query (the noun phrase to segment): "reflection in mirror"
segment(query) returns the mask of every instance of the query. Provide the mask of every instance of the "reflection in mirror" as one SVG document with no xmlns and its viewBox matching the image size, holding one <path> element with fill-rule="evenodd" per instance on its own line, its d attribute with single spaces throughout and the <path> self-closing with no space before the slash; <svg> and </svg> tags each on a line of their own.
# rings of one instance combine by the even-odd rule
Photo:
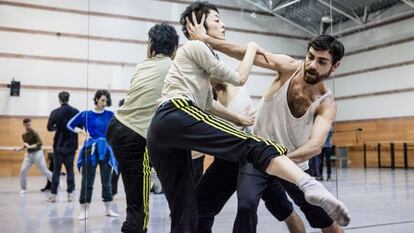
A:
<svg viewBox="0 0 414 233">
<path fill-rule="evenodd" d="M 0 223 L 0 232 L 32 232 L 39 228 L 45 232 L 68 231 L 83 231 L 84 224 L 75 220 L 80 209 L 78 204 L 80 185 L 80 175 L 75 166 L 77 160 L 78 146 L 83 144 L 83 139 L 70 131 L 66 126 L 69 120 L 76 115 L 78 110 L 87 109 L 88 28 L 88 2 L 58 1 L 32 1 L 2 1 L 0 5 L 1 16 L 0 29 L 0 63 L 2 74 L 0 80 L 0 173 L 1 199 L 2 211 Z M 66 223 L 62 225 L 62 219 L 70 219 Z M 9 224 L 14 221 L 20 224 Z"/>
<path fill-rule="evenodd" d="M 408 181 L 413 174 L 411 170 L 413 166 L 410 156 L 414 138 L 412 129 L 414 110 L 408 101 L 413 98 L 414 82 L 412 76 L 413 68 L 413 26 L 414 6 L 412 1 L 332 1 L 333 21 L 333 35 L 345 44 L 346 52 L 344 58 L 332 81 L 338 110 L 334 131 L 333 141 L 336 146 L 336 164 L 338 164 L 339 196 L 348 206 L 353 216 L 352 228 L 360 228 L 364 232 L 403 232 L 413 220 L 410 214 L 410 193 L 414 192 Z M 391 212 L 396 213 L 392 218 L 385 217 Z"/>
<path fill-rule="evenodd" d="M 211 0 L 219 12 L 208 11 L 206 37 L 201 26 L 188 29 L 194 37 L 207 43 L 189 43 L 180 23 L 180 16 L 193 1 L 162 0 L 52 1 L 19 0 L 15 1 L 1 1 L 0 42 L 1 75 L 0 128 L 0 193 L 5 215 L 0 220 L 1 232 L 23 232 L 41 229 L 46 232 L 167 232 L 193 228 L 198 220 L 198 232 L 279 232 L 315 232 L 322 228 L 326 231 L 340 232 L 347 219 L 342 215 L 333 215 L 332 206 L 336 205 L 335 196 L 345 203 L 353 217 L 349 230 L 360 228 L 364 231 L 389 232 L 410 229 L 411 166 L 410 156 L 414 139 L 412 126 L 414 108 L 408 102 L 413 96 L 414 81 L 410 75 L 413 71 L 413 2 L 408 0 L 341 1 L 337 0 Z M 195 111 L 185 116 L 203 125 L 181 143 L 185 131 L 180 118 L 155 130 L 149 127 L 163 90 L 165 100 L 178 94 L 184 95 L 202 109 L 209 89 L 207 73 L 212 74 L 212 91 L 217 101 L 228 109 L 211 113 L 236 123 L 231 126 L 203 116 L 208 113 L 193 107 L 180 106 Z M 273 162 L 286 169 L 282 172 L 269 169 L 256 170 L 257 160 L 246 158 L 247 150 L 239 137 L 248 137 L 248 131 L 287 146 L 289 156 L 301 169 L 288 162 Z M 246 49 L 254 52 L 256 46 L 249 41 L 259 44 L 257 59 L 244 86 L 224 84 L 219 79 L 231 80 L 231 71 L 220 73 L 206 65 L 225 64 L 241 76 L 250 69 L 247 59 L 240 65 Z M 333 222 L 324 210 L 307 205 L 302 194 L 310 191 L 308 187 L 326 188 L 333 196 L 323 192 L 312 203 L 319 205 L 318 198 L 327 197 L 329 205 L 322 205 L 340 225 Z M 340 54 L 340 46 L 336 41 L 330 54 L 316 39 L 308 49 L 308 42 L 320 35 L 331 35 L 345 45 L 345 57 L 336 65 L 332 54 Z M 247 147 L 257 152 L 260 139 L 255 138 Z M 267 145 L 268 150 L 279 153 L 284 149 L 279 146 Z M 12 151 L 23 147 L 23 140 L 34 146 L 19 152 Z M 10 217 L 22 223 L 13 227 L 6 222 Z M 158 110 L 154 118 L 158 126 L 163 124 Z M 242 123 L 250 125 L 255 111 L 255 124 L 248 127 L 237 127 Z M 46 177 L 54 182 L 43 192 Z M 288 179 L 290 183 L 274 176 L 264 175 L 264 171 Z M 304 175 L 304 171 L 315 177 L 323 186 Z M 210 129 L 224 134 L 207 135 Z M 122 108 L 119 103 L 122 98 L 126 100 Z M 162 21 L 169 25 L 155 26 Z"/>
</svg>

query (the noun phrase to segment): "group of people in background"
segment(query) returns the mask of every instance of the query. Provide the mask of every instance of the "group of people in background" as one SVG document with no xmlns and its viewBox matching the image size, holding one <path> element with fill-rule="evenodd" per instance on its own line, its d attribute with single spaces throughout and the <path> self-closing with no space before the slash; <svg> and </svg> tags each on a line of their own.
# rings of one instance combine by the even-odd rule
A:
<svg viewBox="0 0 414 233">
<path fill-rule="evenodd" d="M 91 203 L 92 195 L 97 165 L 99 165 L 100 174 L 102 186 L 102 198 L 106 208 L 106 215 L 113 217 L 119 216 L 111 208 L 113 197 L 116 193 L 116 187 L 112 188 L 112 177 L 115 177 L 113 182 L 116 182 L 118 177 L 117 162 L 114 156 L 111 148 L 107 143 L 105 137 L 105 133 L 109 122 L 112 118 L 114 112 L 104 109 L 111 106 L 111 98 L 110 93 L 106 90 L 98 90 L 93 99 L 95 106 L 92 110 L 80 112 L 75 108 L 69 105 L 69 93 L 64 91 L 58 95 L 61 106 L 51 112 L 47 125 L 47 131 L 55 131 L 53 142 L 53 171 L 48 170 L 46 164 L 42 148 L 42 142 L 37 132 L 31 126 L 31 121 L 28 117 L 22 121 L 26 131 L 23 135 L 24 146 L 17 151 L 28 149 L 23 161 L 21 169 L 21 194 L 26 193 L 26 187 L 27 173 L 32 164 L 36 164 L 42 173 L 51 183 L 51 194 L 48 199 L 49 202 L 56 202 L 62 166 L 65 166 L 67 182 L 67 200 L 70 202 L 74 200 L 75 194 L 74 160 L 76 152 L 78 149 L 78 134 L 84 135 L 85 139 L 83 146 L 80 150 L 77 165 L 82 175 L 82 183 L 80 191 L 79 201 L 82 207 L 78 219 L 86 219 L 88 215 L 89 204 Z"/>
<path fill-rule="evenodd" d="M 22 193 L 26 188 L 25 179 L 28 167 L 35 162 L 46 177 L 52 181 L 52 191 L 48 201 L 55 202 L 62 164 L 67 168 L 68 202 L 74 199 L 73 163 L 79 134 L 85 136 L 85 142 L 80 150 L 77 165 L 83 175 L 79 201 L 82 207 L 79 220 L 88 219 L 96 169 L 99 164 L 102 187 L 102 198 L 106 208 L 106 215 L 113 217 L 119 216 L 112 209 L 113 192 L 111 181 L 119 172 L 122 177 L 126 198 L 126 219 L 121 228 L 122 232 L 147 232 L 149 217 L 149 194 L 151 187 L 151 166 L 157 173 L 171 211 L 171 232 L 211 233 L 215 217 L 220 211 L 233 193 L 237 192 L 238 202 L 237 214 L 233 229 L 235 233 L 256 232 L 257 220 L 257 207 L 260 199 L 264 200 L 267 208 L 276 219 L 285 222 L 291 232 L 305 232 L 304 223 L 295 211 L 286 194 L 298 205 L 312 227 L 319 228 L 324 232 L 343 232 L 341 226 L 346 226 L 350 220 L 348 209 L 310 175 L 308 160 L 322 152 L 331 145 L 332 126 L 336 113 L 336 104 L 329 89 L 324 82 L 337 69 L 344 53 L 344 48 L 341 42 L 328 35 L 317 36 L 309 42 L 305 61 L 296 60 L 286 55 L 270 53 L 253 42 L 243 46 L 225 40 L 225 29 L 216 5 L 206 2 L 193 2 L 182 13 L 180 20 L 184 34 L 189 40 L 178 49 L 179 38 L 174 27 L 166 24 L 157 24 L 148 31 L 147 59 L 137 65 L 124 104 L 114 113 L 104 108 L 111 106 L 111 96 L 107 90 L 97 90 L 93 100 L 96 106 L 91 110 L 80 112 L 68 104 L 69 95 L 66 91 L 58 94 L 62 106 L 52 112 L 48 124 L 48 131 L 56 131 L 54 141 L 54 167 L 53 174 L 47 169 L 41 149 L 42 143 L 37 133 L 30 128 L 30 121 L 25 121 L 26 133 L 22 136 L 28 151 L 22 166 L 21 185 Z M 252 102 L 246 89 L 242 87 L 248 80 L 253 64 L 278 72 L 277 76 L 264 94 L 256 116 L 252 110 Z M 240 60 L 238 69 L 233 69 L 219 60 L 215 50 Z M 202 154 L 207 154 L 216 157 L 213 163 L 202 176 Z M 327 179 L 332 178 L 329 166 Z"/>
</svg>

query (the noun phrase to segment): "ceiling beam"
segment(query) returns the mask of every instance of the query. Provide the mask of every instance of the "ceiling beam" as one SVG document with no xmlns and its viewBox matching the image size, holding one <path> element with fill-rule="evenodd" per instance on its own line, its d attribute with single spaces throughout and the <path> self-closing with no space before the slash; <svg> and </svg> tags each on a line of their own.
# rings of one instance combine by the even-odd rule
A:
<svg viewBox="0 0 414 233">
<path fill-rule="evenodd" d="M 366 4 L 364 7 L 364 14 L 361 16 L 360 16 L 354 11 L 352 11 L 352 15 L 356 18 L 358 19 L 365 24 L 368 22 L 368 18 L 370 14 L 369 12 L 369 8 Z"/>
<path fill-rule="evenodd" d="M 413 12 L 414 11 L 411 10 L 403 12 L 379 19 L 374 20 L 371 18 L 368 22 L 367 24 L 361 25 L 357 25 L 353 27 L 349 27 L 343 30 L 333 33 L 333 36 L 338 36 L 338 35 L 342 36 L 342 34 L 348 35 L 351 34 L 355 33 L 360 30 L 367 30 L 368 27 L 368 29 L 377 27 L 377 25 L 380 25 L 393 23 L 404 20 L 413 18 L 414 16 Z"/>
<path fill-rule="evenodd" d="M 318 2 L 327 7 L 330 8 L 334 11 L 345 16 L 346 17 L 354 21 L 359 24 L 363 24 L 363 23 L 360 19 L 356 18 L 353 16 L 340 9 L 336 7 L 335 7 L 329 3 L 328 3 L 323 0 L 318 0 Z"/>
<path fill-rule="evenodd" d="M 364 9 L 363 22 L 366 23 L 368 22 L 369 12 L 369 7 L 367 6 L 365 6 Z"/>
<path fill-rule="evenodd" d="M 293 0 L 293 1 L 283 4 L 279 6 L 277 6 L 271 10 L 273 13 L 277 11 L 285 8 L 289 6 L 297 3 L 303 0 Z"/>
<path fill-rule="evenodd" d="M 315 32 L 311 31 L 300 25 L 280 15 L 276 13 L 271 11 L 264 6 L 260 4 L 255 1 L 251 0 L 244 0 L 247 2 L 267 12 L 268 12 L 284 21 L 302 30 L 303 31 L 308 33 L 312 35 L 313 36 L 317 36 L 317 32 Z"/>
<path fill-rule="evenodd" d="M 263 4 L 268 7 L 268 12 L 271 8 L 271 6 L 269 6 L 269 4 L 268 0 L 262 0 Z M 260 5 L 257 1 L 255 4 L 256 5 Z"/>
<path fill-rule="evenodd" d="M 412 0 L 402 0 L 404 3 L 413 8 L 414 8 L 414 1 Z"/>
</svg>

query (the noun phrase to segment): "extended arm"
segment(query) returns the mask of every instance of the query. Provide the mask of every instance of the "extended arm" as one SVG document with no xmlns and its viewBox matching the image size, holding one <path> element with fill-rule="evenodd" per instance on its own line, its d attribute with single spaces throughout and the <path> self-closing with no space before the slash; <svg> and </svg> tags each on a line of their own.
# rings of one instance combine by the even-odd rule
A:
<svg viewBox="0 0 414 233">
<path fill-rule="evenodd" d="M 241 60 L 245 54 L 247 50 L 246 46 L 239 45 L 225 40 L 216 39 L 211 37 L 207 35 L 206 31 L 203 25 L 203 17 L 199 24 L 195 19 L 195 15 L 193 15 L 193 19 L 194 25 L 187 19 L 187 31 L 189 32 L 191 39 L 196 40 L 200 40 L 207 43 L 215 49 L 219 50 L 227 55 L 235 58 Z M 289 72 L 295 71 L 297 67 L 299 61 L 294 59 L 289 56 L 282 54 L 275 54 L 268 52 L 259 46 L 257 50 L 257 53 L 254 58 L 254 64 L 258 66 L 276 71 L 280 73 Z"/>
<path fill-rule="evenodd" d="M 314 122 L 310 139 L 304 144 L 297 149 L 288 153 L 287 156 L 293 161 L 297 163 L 303 162 L 311 158 L 316 155 L 320 154 L 325 142 L 331 127 L 336 115 L 336 105 L 333 99 L 328 97 L 330 99 L 326 99 L 320 104 L 317 115 Z"/>
</svg>

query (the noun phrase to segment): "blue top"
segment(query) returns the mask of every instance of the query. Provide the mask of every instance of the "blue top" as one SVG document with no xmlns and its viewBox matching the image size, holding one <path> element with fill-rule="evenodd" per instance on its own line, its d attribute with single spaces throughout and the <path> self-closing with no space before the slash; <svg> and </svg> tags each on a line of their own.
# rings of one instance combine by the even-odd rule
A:
<svg viewBox="0 0 414 233">
<path fill-rule="evenodd" d="M 102 112 L 95 112 L 90 110 L 81 112 L 76 115 L 68 122 L 67 127 L 71 131 L 75 132 L 75 128 L 78 127 L 85 128 L 88 133 L 89 133 L 90 137 L 89 139 L 85 140 L 84 144 L 79 154 L 77 163 L 78 169 L 83 165 L 84 161 L 83 155 L 86 148 L 93 147 L 91 150 L 92 151 L 91 156 L 88 157 L 88 161 L 93 166 L 97 165 L 97 160 L 105 160 L 105 156 L 109 153 L 109 163 L 116 173 L 118 172 L 118 165 L 113 152 L 110 146 L 107 142 L 105 136 L 106 130 L 108 125 L 114 114 L 112 111 L 105 110 Z"/>
<path fill-rule="evenodd" d="M 90 110 L 88 111 L 84 111 L 79 113 L 72 118 L 67 124 L 67 128 L 74 132 L 76 127 L 86 128 L 86 130 L 93 139 L 97 139 L 101 137 L 105 138 L 105 133 L 108 125 L 114 114 L 112 111 L 105 110 L 102 112 L 95 112 Z"/>
<path fill-rule="evenodd" d="M 326 140 L 324 146 L 325 147 L 332 147 L 331 140 L 332 137 L 334 132 L 333 133 L 333 128 L 331 127 Z"/>
</svg>

